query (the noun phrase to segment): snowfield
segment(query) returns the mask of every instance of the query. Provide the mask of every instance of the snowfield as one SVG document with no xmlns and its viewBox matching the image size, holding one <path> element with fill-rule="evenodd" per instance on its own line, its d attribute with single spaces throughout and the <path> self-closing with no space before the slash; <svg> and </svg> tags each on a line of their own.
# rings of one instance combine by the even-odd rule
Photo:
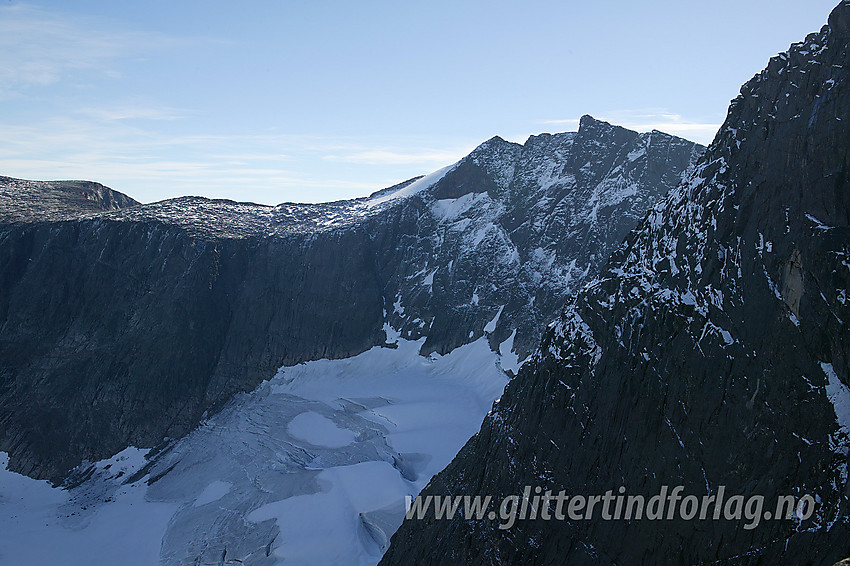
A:
<svg viewBox="0 0 850 566">
<path fill-rule="evenodd" d="M 154 502 L 146 499 L 144 481 L 122 487 L 109 478 L 99 477 L 96 492 L 110 492 L 108 497 L 98 498 L 89 490 L 95 486 L 82 486 L 78 491 L 53 488 L 48 482 L 35 480 L 6 470 L 8 456 L 0 452 L 0 564 L 19 564 L 53 566 L 92 564 L 111 564 L 146 565 L 158 563 L 160 545 L 169 521 L 179 506 L 171 502 Z M 110 459 L 97 464 L 99 469 L 131 453 L 138 459 L 145 451 L 130 448 Z"/>
<path fill-rule="evenodd" d="M 255 564 L 377 564 L 404 515 L 404 496 L 417 494 L 437 472 L 444 468 L 473 434 L 508 382 L 498 358 L 483 338 L 443 356 L 418 356 L 422 341 L 399 340 L 395 349 L 377 347 L 350 359 L 317 361 L 284 368 L 254 391 L 239 396 L 190 435 L 172 445 L 143 470 L 147 451 L 132 448 L 95 465 L 95 474 L 80 486 L 66 491 L 6 470 L 7 456 L 0 458 L 0 563 L 60 565 L 93 564 L 153 565 L 157 564 L 216 563 L 236 559 Z"/>
</svg>

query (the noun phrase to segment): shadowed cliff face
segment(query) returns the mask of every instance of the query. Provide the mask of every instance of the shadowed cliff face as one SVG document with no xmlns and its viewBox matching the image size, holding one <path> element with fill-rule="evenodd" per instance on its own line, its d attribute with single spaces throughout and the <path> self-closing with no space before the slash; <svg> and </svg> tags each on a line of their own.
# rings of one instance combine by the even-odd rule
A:
<svg viewBox="0 0 850 566">
<path fill-rule="evenodd" d="M 664 486 L 685 485 L 685 494 L 716 495 L 722 485 L 728 494 L 765 495 L 765 510 L 773 511 L 777 495 L 812 495 L 818 502 L 809 520 L 762 521 L 755 529 L 744 529 L 745 520 L 602 521 L 599 511 L 590 521 L 519 521 L 509 530 L 499 530 L 497 521 L 407 520 L 393 538 L 382 564 L 830 564 L 850 554 L 848 459 L 850 424 L 850 301 L 850 75 L 850 2 L 842 2 L 830 15 L 829 26 L 771 60 L 767 69 L 748 82 L 730 106 L 728 119 L 690 177 L 654 208 L 613 254 L 603 272 L 578 294 L 545 334 L 539 351 L 507 388 L 501 400 L 450 466 L 428 485 L 422 495 L 488 494 L 495 498 L 521 493 L 525 484 L 577 495 L 602 495 L 623 485 L 629 494 L 653 496 Z"/>
<path fill-rule="evenodd" d="M 364 274 L 374 273 L 368 237 L 353 234 L 343 240 L 337 233 L 318 234 L 307 248 L 303 237 L 288 239 L 198 241 L 169 226 L 95 221 L 32 227 L 7 236 L 15 244 L 6 244 L 0 287 L 9 290 L 0 309 L 4 322 L 0 370 L 5 388 L 2 396 L 4 444 L 21 457 L 22 472 L 53 477 L 79 462 L 79 457 L 114 452 L 128 445 L 153 446 L 165 436 L 178 437 L 195 426 L 207 410 L 215 410 L 235 392 L 271 376 L 279 365 L 326 357 L 343 357 L 381 342 L 382 297 L 377 282 Z M 27 266 L 21 271 L 5 268 L 9 264 Z"/>
<path fill-rule="evenodd" d="M 85 203 L 60 195 L 62 205 L 38 207 L 40 191 L 50 195 L 53 185 L 5 179 L 0 209 L 0 450 L 9 451 L 12 468 L 32 476 L 58 480 L 81 461 L 105 458 L 129 446 L 148 446 L 183 436 L 237 392 L 252 389 L 282 366 L 310 360 L 351 356 L 386 341 L 385 324 L 411 339 L 427 337 L 422 354 L 444 353 L 487 334 L 493 348 L 523 360 L 539 340 L 540 329 L 640 217 L 686 172 L 703 148 L 659 132 L 640 134 L 585 117 L 578 133 L 536 136 L 523 146 L 495 138 L 447 170 L 357 200 L 316 205 L 282 204 L 274 207 L 188 197 L 94 214 Z M 21 215 L 22 201 L 34 212 Z"/>
</svg>

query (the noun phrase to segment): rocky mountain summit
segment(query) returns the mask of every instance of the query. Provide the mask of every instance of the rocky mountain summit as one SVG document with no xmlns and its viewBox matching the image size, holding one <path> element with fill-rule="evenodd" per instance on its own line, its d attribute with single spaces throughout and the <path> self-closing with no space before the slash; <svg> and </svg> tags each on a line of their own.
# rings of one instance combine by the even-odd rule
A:
<svg viewBox="0 0 850 566">
<path fill-rule="evenodd" d="M 850 29 L 850 2 L 842 1 L 830 15 L 828 25 L 771 60 L 767 68 L 742 87 L 720 132 L 687 179 L 640 221 L 596 277 L 574 297 L 547 331 L 537 352 L 508 386 L 500 402 L 449 467 L 433 479 L 422 495 L 521 495 L 525 485 L 576 495 L 600 495 L 620 489 L 650 497 L 678 484 L 699 498 L 725 493 L 765 496 L 765 510 L 772 512 L 777 496 L 813 497 L 813 513 L 805 519 L 799 509 L 793 519 L 762 516 L 754 529 L 735 519 L 613 520 L 524 520 L 507 529 L 488 519 L 407 520 L 396 534 L 381 564 L 832 564 L 850 554 L 850 486 L 847 473 L 850 448 L 850 300 Z"/>
<path fill-rule="evenodd" d="M 311 205 L 285 203 L 273 206 L 189 197 L 136 206 L 124 196 L 101 187 L 98 201 L 67 199 L 54 207 L 54 192 L 83 185 L 2 179 L 0 207 L 0 450 L 9 452 L 11 469 L 36 477 L 58 480 L 83 460 L 96 461 L 131 446 L 154 446 L 165 438 L 180 438 L 239 391 L 251 390 L 280 367 L 322 358 L 344 358 L 392 341 L 396 334 L 408 339 L 426 338 L 421 354 L 444 353 L 486 335 L 508 370 L 530 354 L 545 324 L 643 214 L 686 173 L 703 150 L 699 145 L 658 132 L 640 134 L 585 116 L 577 133 L 533 136 L 523 145 L 492 138 L 453 166 L 357 200 Z M 90 214 L 98 206 L 109 211 Z"/>
</svg>

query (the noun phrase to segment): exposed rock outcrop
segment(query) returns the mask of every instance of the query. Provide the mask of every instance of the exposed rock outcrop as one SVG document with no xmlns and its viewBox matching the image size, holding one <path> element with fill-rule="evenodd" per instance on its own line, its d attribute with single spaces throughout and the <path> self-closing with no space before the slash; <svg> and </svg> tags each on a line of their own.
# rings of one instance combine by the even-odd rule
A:
<svg viewBox="0 0 850 566">
<path fill-rule="evenodd" d="M 41 221 L 59 221 L 65 219 L 78 218 L 82 215 L 93 214 L 133 206 L 140 204 L 128 196 L 97 183 L 86 181 L 30 181 L 0 176 L 0 226 L 5 225 Z"/>
<path fill-rule="evenodd" d="M 831 564 L 850 553 L 850 486 L 847 473 L 850 424 L 850 301 L 850 67 L 850 2 L 843 1 L 831 15 L 828 26 L 770 61 L 767 69 L 748 82 L 731 105 L 726 122 L 690 177 L 644 218 L 595 279 L 575 297 L 545 334 L 539 351 L 508 386 L 499 404 L 449 467 L 433 479 L 422 495 L 514 495 L 528 485 L 572 495 L 601 495 L 624 487 L 628 494 L 651 496 L 678 485 L 699 498 L 720 493 L 765 496 L 765 511 L 774 512 L 777 496 L 814 497 L 814 513 L 808 519 L 770 520 L 760 515 L 758 527 L 745 529 L 748 520 L 683 520 L 677 511 L 673 520 L 603 520 L 598 510 L 594 520 L 525 520 L 504 531 L 495 520 L 407 520 L 395 535 L 381 564 Z"/>
</svg>

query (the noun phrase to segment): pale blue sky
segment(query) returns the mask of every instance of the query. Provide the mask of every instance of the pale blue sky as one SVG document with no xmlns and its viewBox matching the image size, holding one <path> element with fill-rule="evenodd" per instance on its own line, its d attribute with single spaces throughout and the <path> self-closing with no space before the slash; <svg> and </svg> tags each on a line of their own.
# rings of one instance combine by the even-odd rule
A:
<svg viewBox="0 0 850 566">
<path fill-rule="evenodd" d="M 522 1 L 252 1 L 148 0 L 143 2 L 89 1 L 24 2 L 0 0 L 0 174 L 33 179 L 87 179 L 99 181 L 145 202 L 189 194 L 273 204 L 285 201 L 313 202 L 360 196 L 451 163 L 494 134 L 522 143 L 530 134 L 573 130 L 584 113 L 638 130 L 659 129 L 708 144 L 742 84 L 766 65 L 768 58 L 820 28 L 837 0 Z"/>
</svg>

